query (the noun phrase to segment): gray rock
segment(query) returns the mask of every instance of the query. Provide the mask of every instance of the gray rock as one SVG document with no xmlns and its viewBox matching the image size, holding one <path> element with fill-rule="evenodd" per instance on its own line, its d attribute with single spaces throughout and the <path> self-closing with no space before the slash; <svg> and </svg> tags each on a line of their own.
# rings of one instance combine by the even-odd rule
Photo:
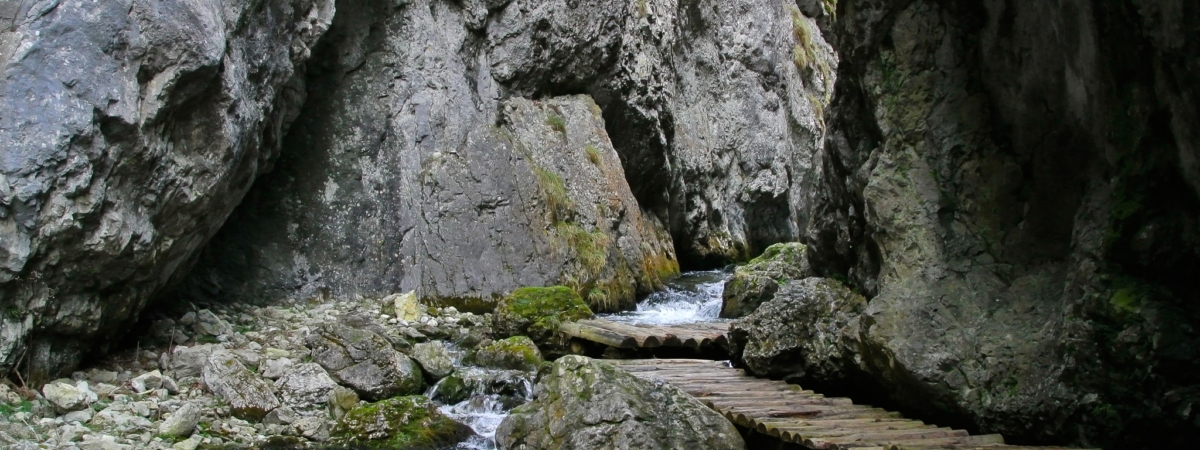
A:
<svg viewBox="0 0 1200 450">
<path fill-rule="evenodd" d="M 140 375 L 130 380 L 130 384 L 133 390 L 138 393 L 143 393 L 152 390 L 156 390 L 163 387 L 163 377 L 160 371 L 156 370 Z"/>
<path fill-rule="evenodd" d="M 451 374 L 454 370 L 453 362 L 449 354 L 441 340 L 432 342 L 420 343 L 414 345 L 412 350 L 409 354 L 421 367 L 427 376 L 433 380 L 439 380 Z"/>
<path fill-rule="evenodd" d="M 496 431 L 496 441 L 500 449 L 534 448 L 550 450 L 567 449 L 660 449 L 687 450 L 716 449 L 744 449 L 745 445 L 736 428 L 722 416 L 681 390 L 666 383 L 643 380 L 605 363 L 584 357 L 571 355 L 559 359 L 537 385 L 534 402 L 514 409 Z"/>
<path fill-rule="evenodd" d="M 324 417 L 301 417 L 292 424 L 302 436 L 312 441 L 321 442 L 328 440 L 330 436 L 330 424 Z"/>
<path fill-rule="evenodd" d="M 46 399 L 60 412 L 68 412 L 82 409 L 88 406 L 88 394 L 74 385 L 60 381 L 57 381 L 43 385 L 42 392 Z"/>
<path fill-rule="evenodd" d="M 91 350 L 107 344 L 181 271 L 237 205 L 258 174 L 267 170 L 279 151 L 282 136 L 303 98 L 303 78 L 296 76 L 333 17 L 333 0 L 299 0 L 292 2 L 210 4 L 179 0 L 154 1 L 115 0 L 99 2 L 7 2 L 0 56 L 0 146 L 6 150 L 0 166 L 0 290 L 7 313 L 0 317 L 0 371 L 7 373 L 22 354 L 31 380 L 42 381 L 69 371 Z"/>
<path fill-rule="evenodd" d="M 290 358 L 283 358 L 266 360 L 260 368 L 260 373 L 264 378 L 273 379 L 277 379 L 287 374 L 295 364 Z"/>
<path fill-rule="evenodd" d="M 194 402 L 187 402 L 169 415 L 158 427 L 158 434 L 167 436 L 178 437 L 189 437 L 195 429 L 202 415 L 202 408 Z"/>
<path fill-rule="evenodd" d="M 295 366 L 289 370 L 287 374 L 277 380 L 274 385 L 284 403 L 299 411 L 308 411 L 323 410 L 332 390 L 338 385 L 319 364 L 311 363 L 304 363 Z"/>
<path fill-rule="evenodd" d="M 152 423 L 144 417 L 138 415 L 132 414 L 110 407 L 96 413 L 88 423 L 92 429 L 98 429 L 121 434 L 150 429 L 152 427 Z"/>
<path fill-rule="evenodd" d="M 377 400 L 399 395 L 419 393 L 424 384 L 421 369 L 413 360 L 395 350 L 387 339 L 369 330 L 352 328 L 341 324 L 326 324 L 308 336 L 308 345 L 311 350 L 313 361 L 328 371 L 331 376 L 341 384 L 350 387 L 367 400 Z"/>
<path fill-rule="evenodd" d="M 207 362 L 210 355 L 216 350 L 221 348 L 210 344 L 204 344 L 191 347 L 176 347 L 170 356 L 169 367 L 166 369 L 177 378 L 195 377 L 200 375 L 203 368 Z"/>
<path fill-rule="evenodd" d="M 67 413 L 62 416 L 62 420 L 67 423 L 88 423 L 93 418 L 94 414 L 92 408 L 85 408 L 80 410 Z"/>
<path fill-rule="evenodd" d="M 798 243 L 784 243 L 770 246 L 763 254 L 744 265 L 737 267 L 732 277 L 724 283 L 720 317 L 735 318 L 750 314 L 761 304 L 771 299 L 782 284 L 814 275 L 808 263 L 805 245 Z"/>
<path fill-rule="evenodd" d="M 195 321 L 192 326 L 195 333 L 199 335 L 215 336 L 226 335 L 232 333 L 233 329 L 231 325 L 210 310 L 205 309 L 197 312 Z"/>
<path fill-rule="evenodd" d="M 233 353 L 223 350 L 216 350 L 210 356 L 202 371 L 202 378 L 207 388 L 228 404 L 235 416 L 251 420 L 259 420 L 269 412 L 281 405 L 270 384 L 243 366 Z"/>
<path fill-rule="evenodd" d="M 264 417 L 263 423 L 269 425 L 285 425 L 293 423 L 301 417 L 295 410 L 288 406 L 285 405 L 273 410 Z"/>
<path fill-rule="evenodd" d="M 810 381 L 829 383 L 833 381 L 848 381 L 858 368 L 855 364 L 856 358 L 862 358 L 859 345 L 859 317 L 866 307 L 866 300 L 834 279 L 808 278 L 783 285 L 772 300 L 762 304 L 755 312 L 730 324 L 731 353 L 753 374 L 764 377 L 797 381 L 805 385 Z"/>
</svg>

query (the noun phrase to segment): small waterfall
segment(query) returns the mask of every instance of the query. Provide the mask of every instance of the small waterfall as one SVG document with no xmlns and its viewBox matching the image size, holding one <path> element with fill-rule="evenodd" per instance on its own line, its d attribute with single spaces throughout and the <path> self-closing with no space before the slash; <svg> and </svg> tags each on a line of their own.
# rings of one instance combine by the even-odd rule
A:
<svg viewBox="0 0 1200 450">
<path fill-rule="evenodd" d="M 510 410 L 531 400 L 536 373 L 513 370 L 492 369 L 473 366 L 463 366 L 462 361 L 465 351 L 455 347 L 449 347 L 450 352 L 457 368 L 454 374 L 439 381 L 427 391 L 426 396 L 443 406 L 438 407 L 443 414 L 472 428 L 477 435 L 455 446 L 453 450 L 493 450 L 497 447 L 494 440 L 495 432 Z M 447 383 L 458 383 L 452 387 L 446 386 Z"/>
<path fill-rule="evenodd" d="M 720 321 L 718 317 L 722 304 L 723 285 L 731 274 L 723 271 L 698 271 L 684 273 L 667 283 L 664 290 L 653 293 L 637 305 L 637 309 L 633 311 L 603 315 L 603 318 L 611 321 L 635 324 L 666 325 L 702 322 Z"/>
</svg>

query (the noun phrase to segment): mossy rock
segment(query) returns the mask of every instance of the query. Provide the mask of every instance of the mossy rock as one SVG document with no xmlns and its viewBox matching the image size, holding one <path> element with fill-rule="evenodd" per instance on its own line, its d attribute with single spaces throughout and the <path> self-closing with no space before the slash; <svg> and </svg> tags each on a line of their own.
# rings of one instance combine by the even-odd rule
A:
<svg viewBox="0 0 1200 450">
<path fill-rule="evenodd" d="M 443 379 L 436 384 L 433 389 L 433 398 L 446 404 L 456 404 L 465 400 L 471 396 L 471 389 L 465 381 L 461 373 L 454 373 Z"/>
<path fill-rule="evenodd" d="M 516 336 L 495 341 L 477 348 L 471 358 L 474 363 L 482 367 L 530 371 L 537 371 L 543 360 L 541 353 L 535 344 L 530 338 L 523 336 Z"/>
<path fill-rule="evenodd" d="M 760 256 L 737 268 L 733 276 L 725 283 L 722 310 L 720 316 L 726 318 L 736 318 L 749 315 L 763 303 L 772 299 L 780 286 L 794 280 L 806 278 L 813 275 L 807 259 L 806 246 L 800 243 L 781 243 L 769 246 Z"/>
<path fill-rule="evenodd" d="M 498 304 L 493 317 L 493 331 L 497 337 L 527 336 L 540 346 L 551 341 L 560 325 L 564 323 L 590 318 L 594 315 L 589 307 L 573 289 L 563 286 L 529 287 L 517 289 Z"/>
<path fill-rule="evenodd" d="M 469 427 L 453 420 L 440 413 L 432 402 L 423 396 L 416 395 L 392 398 L 358 407 L 350 411 L 337 424 L 331 434 L 331 443 L 338 446 L 366 449 L 386 449 L 429 450 L 447 447 L 465 440 L 474 434 Z"/>
</svg>

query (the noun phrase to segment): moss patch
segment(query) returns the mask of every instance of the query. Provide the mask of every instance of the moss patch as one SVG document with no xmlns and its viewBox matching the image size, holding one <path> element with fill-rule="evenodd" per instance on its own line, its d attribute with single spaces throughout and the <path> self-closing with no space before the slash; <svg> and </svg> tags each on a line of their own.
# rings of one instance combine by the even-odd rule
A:
<svg viewBox="0 0 1200 450">
<path fill-rule="evenodd" d="M 472 355 L 471 360 L 482 367 L 530 371 L 537 371 L 543 361 L 542 355 L 532 340 L 525 336 L 514 336 L 508 338 L 495 341 L 489 344 L 478 347 Z"/>
<path fill-rule="evenodd" d="M 609 236 L 599 231 L 588 231 L 575 223 L 559 223 L 555 225 L 555 232 L 575 254 L 580 263 L 592 274 L 599 272 L 604 266 L 607 260 L 607 249 L 609 242 Z"/>
<path fill-rule="evenodd" d="M 442 448 L 462 441 L 474 434 L 470 428 L 443 415 L 422 395 L 393 398 L 355 408 L 338 422 L 331 434 L 333 443 L 356 448 L 421 450 Z"/>
<path fill-rule="evenodd" d="M 543 167 L 535 166 L 534 169 L 535 176 L 540 190 L 545 197 L 546 205 L 551 214 L 551 222 L 556 223 L 569 220 L 575 207 L 574 203 L 570 198 L 563 179 L 557 174 Z"/>
<path fill-rule="evenodd" d="M 801 11 L 794 6 L 789 6 L 792 23 L 792 33 L 795 43 L 793 49 L 793 61 L 797 68 L 801 70 L 809 70 L 816 59 L 816 46 L 812 35 L 812 31 Z"/>
<path fill-rule="evenodd" d="M 591 144 L 585 146 L 584 152 L 587 158 L 592 164 L 598 167 L 601 167 L 601 160 L 599 150 L 598 148 Z"/>
<path fill-rule="evenodd" d="M 494 316 L 494 331 L 498 336 L 505 337 L 525 335 L 540 343 L 551 338 L 562 323 L 591 318 L 593 313 L 576 291 L 563 285 L 551 287 L 529 287 L 517 289 L 498 304 Z"/>
<path fill-rule="evenodd" d="M 556 131 L 564 135 L 566 134 L 566 122 L 564 118 L 560 115 L 553 111 L 547 111 L 546 124 Z"/>
</svg>

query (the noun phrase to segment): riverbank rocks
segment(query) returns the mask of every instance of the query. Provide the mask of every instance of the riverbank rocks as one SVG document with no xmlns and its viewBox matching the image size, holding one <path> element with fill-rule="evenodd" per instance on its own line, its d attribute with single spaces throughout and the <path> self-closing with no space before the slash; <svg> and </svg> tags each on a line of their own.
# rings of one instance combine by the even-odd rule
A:
<svg viewBox="0 0 1200 450">
<path fill-rule="evenodd" d="M 173 437 L 187 437 L 191 435 L 198 424 L 203 412 L 200 406 L 193 402 L 186 402 L 168 416 L 166 420 L 161 423 L 158 428 L 159 435 Z"/>
<path fill-rule="evenodd" d="M 340 419 L 330 434 L 332 444 L 361 449 L 377 449 L 436 450 L 464 441 L 474 434 L 470 428 L 443 415 L 424 396 L 406 396 L 393 398 L 357 407 Z"/>
<path fill-rule="evenodd" d="M 743 450 L 745 445 L 737 430 L 728 420 L 679 389 L 666 383 L 643 380 L 603 362 L 580 356 L 570 355 L 559 359 L 537 385 L 533 402 L 515 409 L 501 424 L 496 433 L 497 444 L 503 450 L 598 450 L 602 449 L 625 450 L 629 449 L 650 450 Z"/>
<path fill-rule="evenodd" d="M 55 409 L 61 412 L 69 412 L 87 408 L 89 396 L 88 392 L 72 384 L 60 381 L 45 384 L 42 389 L 43 394 L 48 401 L 54 405 Z"/>
<path fill-rule="evenodd" d="M 736 268 L 733 276 L 725 282 L 722 298 L 723 302 L 720 317 L 727 318 L 736 318 L 750 314 L 761 304 L 771 299 L 782 284 L 814 275 L 808 262 L 806 245 L 799 243 L 780 243 L 768 247 L 763 253 L 746 264 Z"/>
<path fill-rule="evenodd" d="M 845 379 L 858 351 L 859 317 L 866 307 L 866 300 L 836 280 L 821 278 L 807 278 L 783 285 L 770 301 L 764 303 L 753 313 L 732 323 L 730 327 L 730 341 L 731 353 L 744 364 L 748 371 L 758 376 L 797 381 L 817 380 L 823 382 Z"/>
<path fill-rule="evenodd" d="M 562 323 L 591 318 L 593 314 L 587 305 L 575 291 L 565 286 L 554 286 L 550 287 L 529 287 L 517 289 L 499 302 L 493 316 L 493 330 L 496 337 L 527 336 L 540 346 L 548 344 L 555 339 L 555 334 Z"/>
<path fill-rule="evenodd" d="M 475 349 L 471 357 L 472 362 L 482 367 L 528 371 L 537 371 L 543 361 L 541 353 L 532 340 L 524 336 L 515 336 L 480 345 Z"/>
<path fill-rule="evenodd" d="M 210 355 L 202 371 L 202 378 L 206 387 L 228 404 L 233 415 L 248 420 L 260 420 L 272 410 L 281 405 L 269 383 L 245 367 L 232 352 L 225 350 L 216 350 Z"/>
<path fill-rule="evenodd" d="M 354 328 L 338 323 L 330 323 L 320 327 L 306 339 L 311 352 L 312 360 L 328 371 L 331 376 L 342 384 L 352 388 L 367 401 L 379 400 L 398 395 L 418 393 L 424 385 L 421 369 L 412 359 L 395 350 L 387 339 L 370 330 Z"/>
</svg>

